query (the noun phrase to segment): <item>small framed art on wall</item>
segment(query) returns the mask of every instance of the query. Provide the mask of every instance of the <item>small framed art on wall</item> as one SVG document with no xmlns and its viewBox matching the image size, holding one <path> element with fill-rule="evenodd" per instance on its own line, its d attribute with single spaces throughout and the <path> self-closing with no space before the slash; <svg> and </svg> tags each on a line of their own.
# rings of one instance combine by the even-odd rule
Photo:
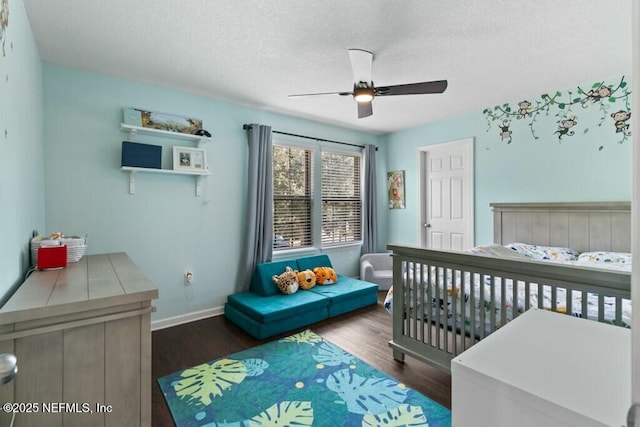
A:
<svg viewBox="0 0 640 427">
<path fill-rule="evenodd" d="M 389 209 L 405 209 L 406 205 L 405 205 L 404 170 L 399 171 L 392 171 L 387 173 L 388 201 Z"/>
</svg>

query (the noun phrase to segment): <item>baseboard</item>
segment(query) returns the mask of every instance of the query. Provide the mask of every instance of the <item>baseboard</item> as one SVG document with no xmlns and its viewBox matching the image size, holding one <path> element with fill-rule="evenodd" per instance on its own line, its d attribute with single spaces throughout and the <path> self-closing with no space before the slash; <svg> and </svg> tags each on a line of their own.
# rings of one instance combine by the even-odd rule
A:
<svg viewBox="0 0 640 427">
<path fill-rule="evenodd" d="M 151 321 L 151 331 L 159 330 L 183 324 L 216 316 L 222 315 L 224 311 L 224 306 L 204 310 L 158 320 Z"/>
</svg>

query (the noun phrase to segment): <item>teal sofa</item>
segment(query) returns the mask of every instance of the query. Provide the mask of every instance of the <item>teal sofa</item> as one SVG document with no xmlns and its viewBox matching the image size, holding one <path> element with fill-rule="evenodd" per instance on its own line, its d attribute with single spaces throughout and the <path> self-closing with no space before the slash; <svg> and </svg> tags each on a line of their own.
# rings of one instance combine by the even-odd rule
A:
<svg viewBox="0 0 640 427">
<path fill-rule="evenodd" d="M 262 339 L 286 332 L 369 305 L 377 303 L 378 285 L 338 274 L 337 283 L 323 286 L 317 285 L 309 290 L 301 289 L 290 295 L 281 294 L 272 280 L 272 276 L 281 274 L 288 267 L 300 271 L 317 267 L 332 267 L 329 257 L 325 254 L 291 260 L 263 263 L 257 265 L 252 277 L 249 291 L 230 295 L 224 308 L 224 316 L 254 337 Z"/>
</svg>

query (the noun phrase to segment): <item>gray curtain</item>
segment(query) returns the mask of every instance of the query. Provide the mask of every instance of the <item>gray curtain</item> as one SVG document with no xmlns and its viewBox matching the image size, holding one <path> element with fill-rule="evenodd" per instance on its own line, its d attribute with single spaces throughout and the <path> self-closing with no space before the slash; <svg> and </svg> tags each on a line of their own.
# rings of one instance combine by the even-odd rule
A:
<svg viewBox="0 0 640 427">
<path fill-rule="evenodd" d="M 362 254 L 377 252 L 378 248 L 377 228 L 377 214 L 376 171 L 376 147 L 371 144 L 366 144 L 364 150 L 364 195 L 363 218 L 363 237 Z"/>
<path fill-rule="evenodd" d="M 245 127 L 247 131 L 248 141 L 248 189 L 245 225 L 245 241 L 243 259 L 241 263 L 236 291 L 240 292 L 248 290 L 252 274 L 257 264 L 271 261 L 272 257 L 273 233 L 273 196 L 272 173 L 272 130 L 270 126 L 252 124 Z"/>
</svg>

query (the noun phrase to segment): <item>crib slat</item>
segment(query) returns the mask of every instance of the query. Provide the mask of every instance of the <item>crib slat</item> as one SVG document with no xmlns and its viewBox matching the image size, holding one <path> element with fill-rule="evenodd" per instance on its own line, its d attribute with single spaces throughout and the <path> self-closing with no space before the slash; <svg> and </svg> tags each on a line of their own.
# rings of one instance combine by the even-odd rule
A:
<svg viewBox="0 0 640 427">
<path fill-rule="evenodd" d="M 436 341 L 435 343 L 437 348 L 440 349 L 441 339 L 441 331 L 442 327 L 441 316 L 441 307 L 439 301 L 440 293 L 441 295 L 440 286 L 442 281 L 443 275 L 442 269 L 440 267 L 436 267 L 436 272 L 435 289 L 434 304 L 436 315 Z"/>
<path fill-rule="evenodd" d="M 604 296 L 600 294 L 599 293 L 597 297 L 598 299 L 598 321 L 603 323 L 604 319 Z"/>
<path fill-rule="evenodd" d="M 413 323 L 414 337 L 418 341 L 420 338 L 420 314 L 419 295 L 421 289 L 419 271 L 420 273 L 421 263 L 417 263 L 414 270 L 413 274 L 414 292 L 412 297 L 413 299 L 413 309 L 414 313 L 413 317 L 414 321 Z"/>
<path fill-rule="evenodd" d="M 586 291 L 582 291 L 581 312 L 581 317 L 587 319 L 588 317 L 588 292 Z"/>
<path fill-rule="evenodd" d="M 449 353 L 449 347 L 448 343 L 449 339 L 449 331 L 448 322 L 449 316 L 448 303 L 448 299 L 447 292 L 449 280 L 449 272 L 452 271 L 448 269 L 444 269 L 444 279 L 442 293 L 441 304 L 443 305 L 444 313 L 444 322 L 445 322 L 443 330 L 444 334 L 444 349 L 445 353 Z"/>
<path fill-rule="evenodd" d="M 457 319 L 458 315 L 457 300 L 456 293 L 457 295 L 458 286 L 457 279 L 459 270 L 452 270 L 452 299 L 451 297 L 452 304 L 452 313 L 453 311 L 452 320 L 452 327 L 451 332 L 452 338 L 452 354 L 455 355 L 457 354 Z"/>
<path fill-rule="evenodd" d="M 512 320 L 516 318 L 519 314 L 517 305 L 518 297 L 517 299 L 518 291 L 518 282 L 516 278 L 512 278 L 511 280 L 512 284 Z"/>
<path fill-rule="evenodd" d="M 424 343 L 426 338 L 425 337 L 425 333 L 427 325 L 425 322 L 425 308 L 426 310 L 425 303 L 426 290 L 425 287 L 424 276 L 426 265 L 421 262 L 420 266 L 417 279 L 419 284 L 419 289 L 417 297 L 419 301 L 417 303 L 419 308 L 419 312 L 418 316 L 419 320 L 419 330 L 420 340 Z"/>
<path fill-rule="evenodd" d="M 480 339 L 483 339 L 485 337 L 486 323 L 485 297 L 485 288 L 484 283 L 486 275 L 480 273 L 479 278 L 479 297 L 480 297 L 478 309 L 480 310 L 479 322 L 480 324 L 478 326 Z"/>
<path fill-rule="evenodd" d="M 410 272 L 413 267 L 413 263 L 409 262 L 406 265 L 404 283 L 404 289 L 401 297 L 403 300 L 404 322 L 405 334 L 410 336 L 409 324 L 411 311 L 410 302 L 409 303 L 411 289 L 410 284 Z"/>
<path fill-rule="evenodd" d="M 571 315 L 573 315 L 573 299 L 574 295 L 573 293 L 573 289 L 567 289 L 566 300 L 566 314 Z"/>
<path fill-rule="evenodd" d="M 506 298 L 506 280 L 502 278 L 501 281 L 501 299 L 503 302 L 502 304 L 504 308 L 501 312 L 501 325 L 504 326 L 507 322 Z"/>
<path fill-rule="evenodd" d="M 622 298 L 620 297 L 616 297 L 615 300 L 615 324 L 619 326 L 622 326 Z"/>
<path fill-rule="evenodd" d="M 491 300 L 490 305 L 490 320 L 489 331 L 494 332 L 496 328 L 496 314 L 495 316 L 496 308 L 496 297 L 495 292 L 496 282 L 496 278 L 493 274 L 491 277 L 491 283 L 490 296 Z"/>
<path fill-rule="evenodd" d="M 432 282 L 433 284 L 432 270 L 433 266 L 427 264 L 427 281 L 426 285 L 427 289 L 427 300 L 426 304 L 427 312 L 427 324 L 428 344 L 433 345 L 432 327 L 431 327 L 433 320 L 433 307 L 432 300 L 433 302 Z"/>
<path fill-rule="evenodd" d="M 540 309 L 544 309 L 544 289 L 546 285 L 540 284 L 538 284 L 538 295 L 537 293 L 538 307 Z"/>
<path fill-rule="evenodd" d="M 469 302 L 470 312 L 469 314 L 470 318 L 470 331 L 471 345 L 476 344 L 476 294 L 474 285 L 475 281 L 478 277 L 478 273 L 472 272 L 474 273 L 470 273 L 470 304 Z"/>
<path fill-rule="evenodd" d="M 461 271 L 460 296 L 460 304 L 461 326 L 461 330 L 460 334 L 461 340 L 462 351 L 466 350 L 467 346 L 466 333 L 467 330 L 466 325 L 466 284 L 470 277 L 466 271 Z"/>
</svg>

